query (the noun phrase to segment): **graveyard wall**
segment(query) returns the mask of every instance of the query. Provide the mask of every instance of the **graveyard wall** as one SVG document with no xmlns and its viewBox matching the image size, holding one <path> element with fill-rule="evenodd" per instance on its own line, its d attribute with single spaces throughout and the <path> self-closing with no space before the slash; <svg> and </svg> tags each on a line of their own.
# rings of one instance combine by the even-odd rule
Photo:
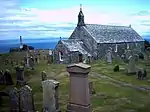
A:
<svg viewBox="0 0 150 112">
<path fill-rule="evenodd" d="M 103 58 L 105 56 L 106 52 L 107 51 L 110 46 L 114 52 L 115 50 L 115 48 L 116 44 L 114 43 L 101 43 L 103 44 L 100 43 L 98 44 L 97 45 L 97 50 L 98 58 Z M 133 42 L 132 43 L 128 43 L 129 44 L 129 48 L 132 50 L 140 50 L 138 49 L 144 50 L 144 42 L 135 42 L 137 43 Z M 127 43 L 116 43 L 118 44 L 118 54 L 121 55 L 123 54 L 125 49 L 127 49 Z"/>
</svg>

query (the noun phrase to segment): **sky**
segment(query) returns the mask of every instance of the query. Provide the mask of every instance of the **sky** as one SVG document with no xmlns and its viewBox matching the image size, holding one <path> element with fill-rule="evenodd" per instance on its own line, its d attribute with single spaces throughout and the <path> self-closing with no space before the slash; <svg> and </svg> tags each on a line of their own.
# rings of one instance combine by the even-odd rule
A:
<svg viewBox="0 0 150 112">
<path fill-rule="evenodd" d="M 131 24 L 132 28 L 136 31 L 142 36 L 149 35 L 150 37 L 150 0 L 0 0 L 0 36 L 0 40 L 11 39 L 19 39 L 20 34 L 24 38 L 40 38 L 69 37 L 73 31 L 76 26 L 78 18 L 77 18 L 80 8 L 80 4 L 82 4 L 82 8 L 85 18 L 85 23 L 90 24 L 96 24 L 113 25 L 128 26 Z"/>
</svg>

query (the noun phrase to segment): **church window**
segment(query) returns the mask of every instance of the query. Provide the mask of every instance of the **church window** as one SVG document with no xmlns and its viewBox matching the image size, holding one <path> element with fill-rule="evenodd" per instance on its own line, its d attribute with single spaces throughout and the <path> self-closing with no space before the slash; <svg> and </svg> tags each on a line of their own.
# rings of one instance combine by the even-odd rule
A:
<svg viewBox="0 0 150 112">
<path fill-rule="evenodd" d="M 129 49 L 129 43 L 127 43 L 127 49 Z"/>
<path fill-rule="evenodd" d="M 59 52 L 59 60 L 62 61 L 63 61 L 63 53 L 61 52 Z"/>
<path fill-rule="evenodd" d="M 118 52 L 118 44 L 116 44 L 115 47 L 115 52 Z"/>
</svg>

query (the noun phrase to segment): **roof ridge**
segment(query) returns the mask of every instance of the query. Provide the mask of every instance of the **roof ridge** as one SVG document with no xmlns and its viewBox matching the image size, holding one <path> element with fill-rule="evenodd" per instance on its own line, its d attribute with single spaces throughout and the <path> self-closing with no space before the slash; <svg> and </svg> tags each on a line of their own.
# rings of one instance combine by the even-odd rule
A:
<svg viewBox="0 0 150 112">
<path fill-rule="evenodd" d="M 125 26 L 113 25 L 109 25 L 97 24 L 85 24 L 88 25 L 95 25 L 106 26 L 119 27 L 124 27 L 131 28 L 133 27 Z"/>
</svg>

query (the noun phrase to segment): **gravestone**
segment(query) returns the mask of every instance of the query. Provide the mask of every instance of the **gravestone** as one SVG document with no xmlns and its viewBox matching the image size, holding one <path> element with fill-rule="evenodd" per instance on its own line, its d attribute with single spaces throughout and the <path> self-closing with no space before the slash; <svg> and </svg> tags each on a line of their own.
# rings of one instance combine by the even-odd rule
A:
<svg viewBox="0 0 150 112">
<path fill-rule="evenodd" d="M 12 87 L 9 91 L 10 100 L 10 104 L 11 112 L 19 112 L 19 98 L 18 89 L 16 87 Z"/>
<path fill-rule="evenodd" d="M 106 56 L 107 61 L 108 63 L 112 63 L 112 52 L 109 50 L 108 49 Z"/>
<path fill-rule="evenodd" d="M 135 60 L 135 56 L 131 56 L 127 59 L 129 60 L 127 71 L 127 73 L 132 74 L 136 73 Z"/>
<path fill-rule="evenodd" d="M 25 79 L 24 78 L 24 67 L 22 66 L 17 66 L 16 69 L 16 84 L 21 84 L 21 85 L 26 83 Z"/>
<path fill-rule="evenodd" d="M 52 63 L 53 56 L 52 55 L 48 55 L 47 59 L 48 59 L 47 63 L 50 64 Z"/>
<path fill-rule="evenodd" d="M 144 54 L 143 52 L 144 56 L 144 60 L 148 60 L 148 52 L 146 50 Z"/>
<path fill-rule="evenodd" d="M 39 59 L 37 55 L 35 57 L 35 62 L 38 63 L 39 63 Z"/>
<path fill-rule="evenodd" d="M 30 67 L 29 62 L 29 56 L 27 55 L 28 56 L 24 57 L 25 66 L 28 68 Z"/>
<path fill-rule="evenodd" d="M 7 82 L 5 82 L 5 77 L 3 71 L 1 69 L 0 74 L 0 84 L 3 85 Z"/>
<path fill-rule="evenodd" d="M 124 53 L 125 55 L 126 60 L 128 60 L 131 55 L 132 55 L 132 51 L 128 49 L 124 51 L 126 52 Z"/>
<path fill-rule="evenodd" d="M 125 55 L 123 53 L 121 56 L 122 61 L 123 60 L 125 60 Z"/>
<path fill-rule="evenodd" d="M 20 101 L 20 106 L 21 112 L 35 112 L 35 109 L 33 96 L 32 89 L 27 85 L 23 86 L 19 91 L 19 96 L 20 100 L 19 103 Z"/>
<path fill-rule="evenodd" d="M 14 84 L 12 78 L 12 77 L 9 70 L 7 68 L 6 71 L 4 73 L 5 81 L 6 85 L 13 85 Z"/>
<path fill-rule="evenodd" d="M 90 96 L 89 87 L 88 78 L 88 74 L 90 71 L 91 66 L 81 63 L 78 64 L 74 64 L 67 66 L 67 71 L 69 72 L 70 76 L 70 83 L 69 98 L 69 102 L 67 106 L 67 112 L 92 112 L 91 102 L 90 99 L 91 99 Z"/>
<path fill-rule="evenodd" d="M 34 61 L 33 57 L 30 57 L 29 62 L 29 64 L 33 71 L 34 67 Z"/>
<path fill-rule="evenodd" d="M 47 75 L 45 71 L 42 71 L 41 74 L 42 81 L 47 80 Z"/>
<path fill-rule="evenodd" d="M 91 56 L 88 56 L 87 64 L 88 62 L 90 65 L 91 61 Z"/>
<path fill-rule="evenodd" d="M 116 53 L 114 53 L 114 60 L 116 64 L 119 64 L 121 61 L 121 57 Z"/>
<path fill-rule="evenodd" d="M 47 112 L 55 112 L 56 110 L 55 101 L 56 103 L 55 98 L 55 85 L 52 81 L 48 80 L 44 80 L 46 81 L 42 81 L 43 93 L 43 110 L 47 110 Z"/>
<path fill-rule="evenodd" d="M 139 55 L 138 54 L 134 54 L 135 58 L 135 62 L 138 63 L 139 61 Z"/>
</svg>

